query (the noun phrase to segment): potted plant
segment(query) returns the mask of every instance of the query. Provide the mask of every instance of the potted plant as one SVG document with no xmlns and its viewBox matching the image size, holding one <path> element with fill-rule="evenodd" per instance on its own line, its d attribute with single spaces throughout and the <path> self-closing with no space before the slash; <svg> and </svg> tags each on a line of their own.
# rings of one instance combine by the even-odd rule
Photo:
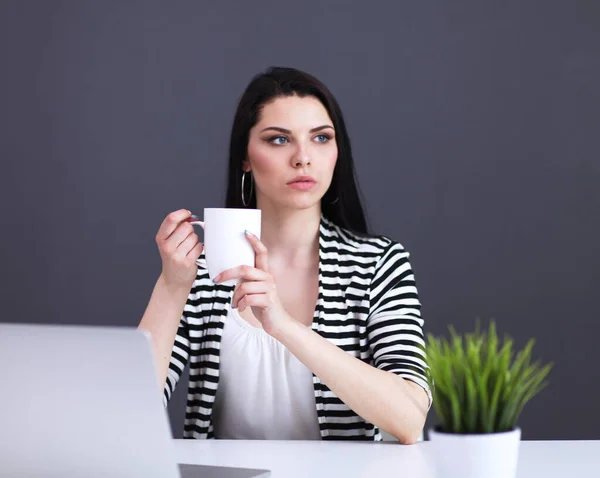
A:
<svg viewBox="0 0 600 478">
<path fill-rule="evenodd" d="M 468 478 L 515 478 L 521 431 L 517 423 L 524 405 L 547 385 L 546 378 L 553 364 L 542 365 L 539 361 L 532 363 L 531 356 L 534 340 L 530 340 L 522 350 L 514 353 L 512 338 L 505 336 L 501 344 L 497 334 L 495 324 L 492 320 L 488 331 L 480 331 L 479 321 L 473 333 L 461 336 L 450 326 L 450 339 L 437 338 L 428 333 L 427 345 L 428 379 L 433 395 L 433 406 L 440 424 L 429 430 L 429 437 L 435 450 L 436 464 L 441 476 Z"/>
</svg>

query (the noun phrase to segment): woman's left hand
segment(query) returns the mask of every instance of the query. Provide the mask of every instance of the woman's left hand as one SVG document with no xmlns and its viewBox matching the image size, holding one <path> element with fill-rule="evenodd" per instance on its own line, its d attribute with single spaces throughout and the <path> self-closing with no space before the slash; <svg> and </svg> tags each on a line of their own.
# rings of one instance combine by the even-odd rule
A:
<svg viewBox="0 0 600 478">
<path fill-rule="evenodd" d="M 287 321 L 294 320 L 284 309 L 278 295 L 274 279 L 269 271 L 268 260 L 268 252 L 266 246 L 252 233 L 246 231 L 246 237 L 255 251 L 255 267 L 244 265 L 227 270 L 218 275 L 215 279 L 217 283 L 240 278 L 241 282 L 236 286 L 232 301 L 232 307 L 242 311 L 251 306 L 253 315 L 260 321 L 265 331 L 271 335 L 283 324 Z"/>
</svg>

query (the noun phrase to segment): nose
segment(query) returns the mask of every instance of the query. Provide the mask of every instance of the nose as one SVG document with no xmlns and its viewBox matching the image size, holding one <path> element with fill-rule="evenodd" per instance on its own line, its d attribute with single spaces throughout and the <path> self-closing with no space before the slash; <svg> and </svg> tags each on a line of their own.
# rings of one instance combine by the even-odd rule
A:
<svg viewBox="0 0 600 478">
<path fill-rule="evenodd" d="M 306 147 L 302 146 L 299 146 L 292 157 L 292 165 L 297 168 L 302 167 L 309 165 L 311 161 L 309 153 Z"/>
</svg>

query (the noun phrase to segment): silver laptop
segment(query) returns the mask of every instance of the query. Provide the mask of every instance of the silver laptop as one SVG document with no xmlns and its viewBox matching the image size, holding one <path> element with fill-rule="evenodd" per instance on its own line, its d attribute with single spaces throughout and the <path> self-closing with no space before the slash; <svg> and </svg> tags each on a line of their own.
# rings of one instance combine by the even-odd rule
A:
<svg viewBox="0 0 600 478">
<path fill-rule="evenodd" d="M 0 477 L 81 477 L 240 478 L 261 478 L 270 476 L 270 471 L 210 466 L 180 465 L 176 463 L 170 426 L 158 385 L 148 335 L 135 329 L 102 327 L 9 324 L 0 324 Z"/>
</svg>

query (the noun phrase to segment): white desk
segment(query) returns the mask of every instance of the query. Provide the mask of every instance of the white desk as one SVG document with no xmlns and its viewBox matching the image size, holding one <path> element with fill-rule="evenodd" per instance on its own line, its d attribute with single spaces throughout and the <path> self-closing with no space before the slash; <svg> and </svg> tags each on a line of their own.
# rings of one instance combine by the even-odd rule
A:
<svg viewBox="0 0 600 478">
<path fill-rule="evenodd" d="M 404 446 L 394 442 L 364 443 L 347 442 L 285 441 L 185 440 L 175 440 L 176 460 L 181 463 L 271 469 L 273 478 L 310 478 L 317 477 L 370 478 L 401 477 L 418 478 L 434 478 L 432 450 L 429 442 L 422 442 L 409 446 Z M 518 478 L 571 478 L 600 477 L 600 441 L 521 441 L 518 473 Z"/>
</svg>

